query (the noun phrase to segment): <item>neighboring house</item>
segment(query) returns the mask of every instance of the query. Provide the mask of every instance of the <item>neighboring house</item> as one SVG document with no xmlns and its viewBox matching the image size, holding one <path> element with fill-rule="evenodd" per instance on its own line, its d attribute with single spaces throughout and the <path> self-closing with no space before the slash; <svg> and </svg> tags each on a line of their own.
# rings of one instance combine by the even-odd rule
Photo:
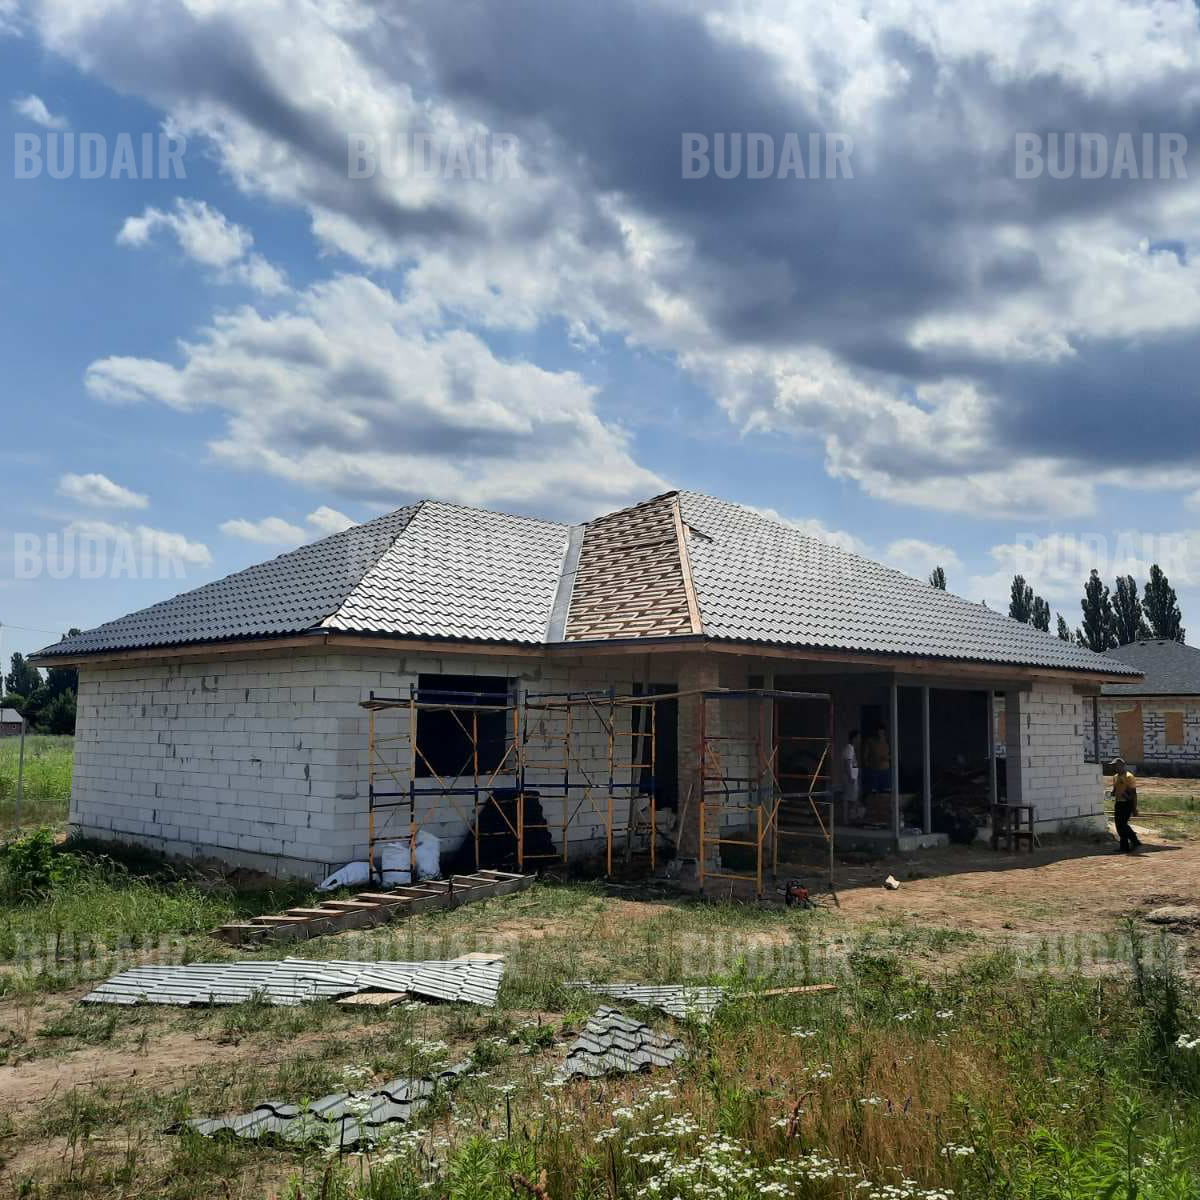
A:
<svg viewBox="0 0 1200 1200">
<path fill-rule="evenodd" d="M 1101 759 L 1107 761 L 1118 755 L 1131 764 L 1165 774 L 1200 774 L 1200 650 L 1168 639 L 1145 639 L 1108 651 L 1108 657 L 1142 672 L 1145 678 L 1139 683 L 1111 683 L 1103 686 L 1096 713 Z"/>
<path fill-rule="evenodd" d="M 940 771 L 985 778 L 992 751 L 989 717 L 997 693 L 1005 695 L 1008 798 L 1036 805 L 1043 830 L 1102 821 L 1100 768 L 1084 761 L 1085 702 L 1105 681 L 1138 678 L 1136 670 L 813 538 L 737 504 L 690 492 L 673 492 L 575 526 L 431 501 L 415 504 L 43 649 L 32 661 L 79 669 L 78 713 L 71 825 L 86 833 L 310 877 L 363 854 L 367 836 L 367 716 L 361 703 L 374 694 L 407 697 L 410 688 L 536 694 L 601 691 L 666 693 L 655 728 L 660 806 L 679 808 L 682 854 L 695 856 L 702 692 L 722 688 L 828 693 L 832 701 L 805 703 L 773 698 L 763 740 L 793 758 L 831 724 L 837 749 L 852 728 L 886 727 L 892 743 L 891 800 L 883 835 L 902 841 L 901 793 L 927 794 Z M 423 781 L 445 770 L 457 736 L 444 713 L 383 713 L 385 728 L 420 745 Z M 703 736 L 722 735 L 727 762 L 749 761 L 753 731 L 735 706 L 715 704 Z M 416 814 L 448 842 L 461 840 L 472 817 L 461 805 Z M 620 753 L 606 767 L 618 791 L 629 778 L 630 758 Z M 595 814 L 570 816 L 572 837 L 598 835 Z M 485 765 L 497 786 L 513 784 L 511 765 L 499 758 Z M 628 739 L 635 716 L 625 709 L 619 736 Z M 548 722 L 539 716 L 524 728 L 542 735 Z M 829 771 L 813 759 L 792 771 Z M 834 785 L 840 785 L 841 755 L 834 749 Z M 394 763 L 398 790 L 410 783 Z"/>
<path fill-rule="evenodd" d="M 23 717 L 13 708 L 0 708 L 0 737 L 7 736 L 17 736 L 21 733 Z"/>
</svg>

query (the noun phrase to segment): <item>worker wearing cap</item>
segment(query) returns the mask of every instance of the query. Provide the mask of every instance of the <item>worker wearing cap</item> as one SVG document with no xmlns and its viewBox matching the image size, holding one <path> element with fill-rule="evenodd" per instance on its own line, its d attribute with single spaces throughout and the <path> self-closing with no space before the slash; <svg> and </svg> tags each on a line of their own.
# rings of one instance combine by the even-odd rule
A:
<svg viewBox="0 0 1200 1200">
<path fill-rule="evenodd" d="M 1134 774 L 1127 769 L 1123 759 L 1118 758 L 1113 761 L 1114 771 L 1113 780 L 1114 816 L 1116 827 L 1120 840 L 1119 853 L 1129 853 L 1135 851 L 1140 847 L 1140 839 L 1129 823 L 1131 817 L 1137 815 L 1137 799 L 1136 780 Z"/>
</svg>

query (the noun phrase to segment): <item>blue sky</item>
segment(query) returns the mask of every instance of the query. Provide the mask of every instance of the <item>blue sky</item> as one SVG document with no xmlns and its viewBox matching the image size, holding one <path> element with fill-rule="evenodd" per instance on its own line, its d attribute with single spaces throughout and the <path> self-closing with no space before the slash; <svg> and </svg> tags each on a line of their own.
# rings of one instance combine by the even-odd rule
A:
<svg viewBox="0 0 1200 1200">
<path fill-rule="evenodd" d="M 15 167 L 0 173 L 0 231 L 7 302 L 0 332 L 6 382 L 0 458 L 8 487 L 0 525 L 2 654 L 35 648 L 69 626 L 89 627 L 423 495 L 563 519 L 581 519 L 678 485 L 744 501 L 918 575 L 945 562 L 953 591 L 1002 606 L 1016 567 L 1075 625 L 1082 579 L 1094 564 L 1108 577 L 1163 560 L 1188 617 L 1200 608 L 1200 440 L 1195 435 L 1200 194 L 1192 180 L 1014 179 L 1012 146 L 1018 130 L 1165 131 L 1191 141 L 1200 38 L 1192 5 L 1111 5 L 1110 19 L 1075 23 L 1061 6 L 989 13 L 989 6 L 874 4 L 855 11 L 783 0 L 697 7 L 685 0 L 593 7 L 542 1 L 406 5 L 398 13 L 350 1 L 0 3 L 0 133 Z M 685 131 L 843 132 L 853 142 L 853 179 L 683 180 L 680 139 Z M 15 137 L 161 133 L 183 136 L 185 179 L 16 178 Z M 423 130 L 442 148 L 485 130 L 514 140 L 518 178 L 348 178 L 347 137 L 404 138 Z M 109 556 L 129 547 L 150 571 L 30 570 L 16 549 L 36 545 L 45 563 L 71 538 Z"/>
</svg>

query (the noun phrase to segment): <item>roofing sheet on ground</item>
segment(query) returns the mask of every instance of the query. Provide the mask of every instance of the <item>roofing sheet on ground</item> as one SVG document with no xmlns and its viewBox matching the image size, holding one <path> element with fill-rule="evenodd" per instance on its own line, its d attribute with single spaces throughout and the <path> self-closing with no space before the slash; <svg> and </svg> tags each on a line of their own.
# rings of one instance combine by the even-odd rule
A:
<svg viewBox="0 0 1200 1200">
<path fill-rule="evenodd" d="M 226 1133 L 245 1139 L 272 1137 L 295 1143 L 318 1141 L 347 1148 L 376 1140 L 382 1126 L 389 1124 L 409 1124 L 441 1087 L 451 1084 L 468 1069 L 469 1064 L 461 1063 L 433 1076 L 395 1079 L 366 1094 L 347 1092 L 332 1094 L 304 1104 L 271 1099 L 264 1101 L 249 1112 L 216 1118 L 190 1119 L 175 1129 L 189 1128 L 205 1137 Z"/>
<path fill-rule="evenodd" d="M 611 1073 L 635 1073 L 669 1065 L 686 1053 L 683 1043 L 611 1008 L 600 1008 L 591 1017 L 554 1076 L 559 1082 L 574 1078 L 598 1078 Z"/>
<path fill-rule="evenodd" d="M 287 1006 L 370 991 L 404 992 L 427 998 L 493 1007 L 504 972 L 503 958 L 416 962 L 373 961 L 369 962 L 323 961 L 289 958 L 281 960 L 137 967 L 114 976 L 83 998 L 83 1002 L 132 1005 L 142 1003 L 176 1005 L 235 1004 L 257 999 L 267 1004 Z"/>
<path fill-rule="evenodd" d="M 603 995 L 613 999 L 657 1008 L 679 1019 L 698 1016 L 708 1018 L 725 998 L 724 988 L 713 986 L 613 984 L 598 984 L 587 981 L 574 981 L 566 986 L 581 988 L 595 995 Z"/>
</svg>

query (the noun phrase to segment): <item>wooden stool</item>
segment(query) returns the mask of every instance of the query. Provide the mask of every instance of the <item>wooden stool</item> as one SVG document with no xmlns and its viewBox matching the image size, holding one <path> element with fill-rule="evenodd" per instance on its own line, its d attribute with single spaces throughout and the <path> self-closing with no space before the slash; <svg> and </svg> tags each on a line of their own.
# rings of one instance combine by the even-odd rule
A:
<svg viewBox="0 0 1200 1200">
<path fill-rule="evenodd" d="M 1038 843 L 1035 830 L 1036 806 L 1021 804 L 994 804 L 991 809 L 992 828 L 991 843 L 993 850 L 998 850 L 1001 839 L 1005 840 L 1007 849 L 1011 854 L 1022 848 L 1031 853 Z"/>
</svg>

